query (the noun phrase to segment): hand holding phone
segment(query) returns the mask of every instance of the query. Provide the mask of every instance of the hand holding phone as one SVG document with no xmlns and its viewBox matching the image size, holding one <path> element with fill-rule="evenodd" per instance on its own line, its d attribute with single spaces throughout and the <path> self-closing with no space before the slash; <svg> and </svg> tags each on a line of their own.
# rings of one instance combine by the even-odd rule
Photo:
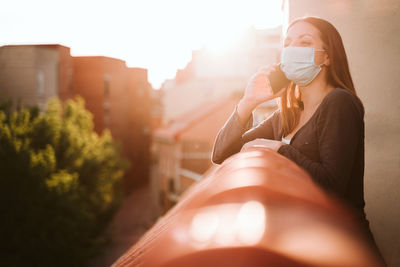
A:
<svg viewBox="0 0 400 267">
<path fill-rule="evenodd" d="M 273 72 L 272 70 L 268 76 L 269 81 L 272 91 L 274 94 L 278 93 L 281 89 L 287 87 L 291 81 L 288 79 L 280 68 L 280 64 L 278 64 Z"/>
<path fill-rule="evenodd" d="M 278 66 L 269 66 L 261 68 L 252 76 L 247 85 L 245 91 L 243 99 L 248 105 L 255 108 L 258 105 L 262 103 L 270 100 L 278 96 L 278 92 L 289 85 L 290 81 L 286 77 L 280 69 L 278 64 Z"/>
<path fill-rule="evenodd" d="M 240 101 L 237 108 L 239 119 L 240 124 L 243 125 L 248 119 L 252 111 L 260 104 L 267 101 L 280 96 L 281 95 L 276 94 L 289 85 L 290 81 L 286 77 L 279 66 L 269 66 L 260 68 L 258 72 L 253 75 L 250 79 L 245 89 L 244 96 Z"/>
</svg>

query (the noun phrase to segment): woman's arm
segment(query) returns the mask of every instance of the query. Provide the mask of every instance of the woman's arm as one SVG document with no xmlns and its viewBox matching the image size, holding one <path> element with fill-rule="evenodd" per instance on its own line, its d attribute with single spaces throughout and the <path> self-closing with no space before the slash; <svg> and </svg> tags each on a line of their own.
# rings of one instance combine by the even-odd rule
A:
<svg viewBox="0 0 400 267">
<path fill-rule="evenodd" d="M 315 182 L 327 189 L 342 194 L 345 190 L 350 178 L 357 151 L 363 143 L 364 133 L 363 111 L 359 107 L 356 101 L 355 97 L 346 92 L 342 92 L 334 95 L 325 106 L 321 112 L 318 119 L 318 143 L 320 155 L 320 161 L 311 160 L 299 152 L 297 149 L 290 145 L 285 145 L 281 146 L 278 152 L 283 155 L 292 160 L 309 172 Z"/>
<path fill-rule="evenodd" d="M 225 159 L 234 154 L 240 151 L 243 144 L 242 137 L 243 133 L 252 127 L 253 119 L 251 115 L 247 122 L 245 122 L 243 126 L 240 121 L 238 113 L 238 107 L 236 106 L 234 111 L 219 132 L 214 143 L 212 154 L 212 162 L 217 164 L 221 164 Z"/>
<path fill-rule="evenodd" d="M 238 113 L 237 108 L 235 110 L 230 117 L 218 134 L 214 144 L 212 155 L 212 161 L 217 164 L 221 164 L 224 160 L 234 154 L 239 152 L 244 144 L 249 141 L 259 138 L 272 139 L 274 138 L 273 127 L 273 120 L 276 119 L 276 115 L 279 115 L 277 111 L 270 115 L 269 117 L 254 128 L 250 129 L 253 123 L 252 114 L 244 125 L 241 124 Z"/>
<path fill-rule="evenodd" d="M 257 73 L 253 75 L 245 89 L 244 97 L 240 101 L 235 110 L 218 134 L 214 144 L 212 155 L 212 161 L 218 164 L 222 163 L 228 157 L 240 151 L 243 144 L 242 136 L 252 125 L 252 112 L 258 105 L 281 95 L 285 92 L 285 88 L 283 88 L 276 94 L 273 93 L 268 80 L 269 73 L 275 69 L 275 66 L 272 66 L 260 69 Z M 262 132 L 265 127 L 258 127 L 252 131 L 253 140 L 258 137 L 273 138 L 273 135 L 268 134 L 272 131 L 271 126 L 267 125 L 268 133 L 262 135 Z"/>
</svg>

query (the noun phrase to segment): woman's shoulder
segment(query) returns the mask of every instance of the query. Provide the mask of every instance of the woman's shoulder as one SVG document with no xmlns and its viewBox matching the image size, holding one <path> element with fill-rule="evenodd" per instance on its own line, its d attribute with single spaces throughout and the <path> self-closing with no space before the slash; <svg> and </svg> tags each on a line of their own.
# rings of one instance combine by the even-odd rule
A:
<svg viewBox="0 0 400 267">
<path fill-rule="evenodd" d="M 349 91 L 345 89 L 337 87 L 338 88 L 335 88 L 325 96 L 325 98 L 323 101 L 323 105 L 325 109 L 344 109 L 349 110 L 347 109 L 352 109 L 356 110 L 361 113 L 362 116 L 364 112 L 363 107 L 363 106 L 360 100 L 356 95 Z"/>
<path fill-rule="evenodd" d="M 337 88 L 332 89 L 326 96 L 325 98 L 326 102 L 339 101 L 337 100 L 348 101 L 353 101 L 357 99 L 357 97 L 352 93 L 348 90 L 339 87 L 335 87 Z"/>
</svg>

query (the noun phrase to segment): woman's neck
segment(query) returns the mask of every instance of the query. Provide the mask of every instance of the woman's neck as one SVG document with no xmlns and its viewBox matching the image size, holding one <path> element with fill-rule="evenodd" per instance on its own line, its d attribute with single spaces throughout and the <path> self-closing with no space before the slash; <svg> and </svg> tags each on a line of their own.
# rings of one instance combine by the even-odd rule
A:
<svg viewBox="0 0 400 267">
<path fill-rule="evenodd" d="M 322 70 L 320 74 L 309 85 L 303 87 L 299 87 L 299 89 L 301 93 L 301 97 L 304 107 L 304 111 L 310 111 L 315 110 L 316 107 L 320 104 L 323 99 L 330 91 L 334 89 L 334 86 L 330 85 L 327 80 L 326 74 L 326 70 Z"/>
</svg>

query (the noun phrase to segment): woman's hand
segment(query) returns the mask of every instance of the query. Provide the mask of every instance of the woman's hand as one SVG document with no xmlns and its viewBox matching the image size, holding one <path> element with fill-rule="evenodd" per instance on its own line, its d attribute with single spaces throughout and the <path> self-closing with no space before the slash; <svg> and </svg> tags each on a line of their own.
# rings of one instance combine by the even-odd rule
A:
<svg viewBox="0 0 400 267">
<path fill-rule="evenodd" d="M 262 103 L 270 100 L 281 95 L 285 91 L 282 89 L 276 94 L 273 93 L 268 78 L 270 73 L 276 69 L 275 65 L 266 67 L 260 68 L 258 72 L 253 75 L 250 79 L 248 83 L 244 93 L 243 100 L 247 102 L 252 103 L 256 106 Z"/>
<path fill-rule="evenodd" d="M 280 96 L 285 92 L 285 88 L 282 88 L 277 94 L 273 94 L 272 90 L 270 86 L 268 78 L 270 73 L 277 67 L 273 65 L 274 66 L 270 66 L 262 68 L 256 73 L 251 77 L 246 87 L 245 92 L 243 97 L 240 101 L 238 105 L 238 110 L 239 120 L 241 125 L 244 126 L 253 110 L 260 104 L 267 101 Z"/>
<path fill-rule="evenodd" d="M 258 138 L 258 139 L 253 140 L 244 144 L 241 150 L 242 151 L 248 148 L 253 147 L 260 147 L 267 148 L 271 149 L 275 151 L 278 151 L 281 146 L 285 144 L 284 142 L 274 140 Z"/>
</svg>

